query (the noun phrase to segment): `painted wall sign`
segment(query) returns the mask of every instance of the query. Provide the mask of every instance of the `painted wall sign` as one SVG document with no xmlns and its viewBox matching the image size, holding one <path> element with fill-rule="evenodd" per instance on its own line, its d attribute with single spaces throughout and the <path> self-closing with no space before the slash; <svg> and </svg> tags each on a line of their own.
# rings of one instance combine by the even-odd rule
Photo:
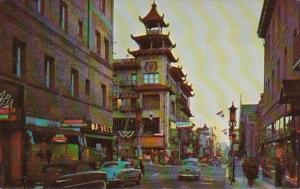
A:
<svg viewBox="0 0 300 189">
<path fill-rule="evenodd" d="M 61 125 L 61 127 L 65 127 L 68 128 L 66 127 L 72 128 L 76 128 L 87 127 L 87 122 L 83 119 L 66 119 L 65 121 L 64 119 Z"/>
<path fill-rule="evenodd" d="M 67 142 L 67 137 L 65 135 L 61 134 L 56 134 L 52 137 L 52 141 L 55 142 L 59 143 L 63 143 Z"/>
</svg>

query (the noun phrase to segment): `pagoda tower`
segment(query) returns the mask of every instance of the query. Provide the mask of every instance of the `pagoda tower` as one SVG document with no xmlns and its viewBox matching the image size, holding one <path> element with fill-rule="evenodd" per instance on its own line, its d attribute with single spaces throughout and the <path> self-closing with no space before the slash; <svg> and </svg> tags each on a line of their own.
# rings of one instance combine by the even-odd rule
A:
<svg viewBox="0 0 300 189">
<path fill-rule="evenodd" d="M 144 25 L 146 29 L 146 35 L 136 36 L 131 35 L 132 39 L 138 44 L 139 48 L 138 50 L 134 50 L 132 51 L 128 49 L 129 54 L 130 54 L 136 58 L 140 57 L 151 56 L 161 55 L 166 57 L 168 62 L 176 62 L 178 61 L 171 52 L 172 48 L 175 48 L 176 44 L 173 44 L 169 37 L 170 33 L 166 34 L 163 33 L 163 28 L 165 28 L 169 26 L 169 24 L 164 21 L 164 15 L 160 15 L 157 10 L 157 6 L 154 2 L 151 9 L 148 14 L 144 17 L 143 18 L 139 17 L 139 19 Z"/>
</svg>

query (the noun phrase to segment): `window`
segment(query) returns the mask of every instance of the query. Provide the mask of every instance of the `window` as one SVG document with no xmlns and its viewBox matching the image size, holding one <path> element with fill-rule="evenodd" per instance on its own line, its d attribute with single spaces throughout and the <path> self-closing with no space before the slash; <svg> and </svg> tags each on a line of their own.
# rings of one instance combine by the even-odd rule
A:
<svg viewBox="0 0 300 189">
<path fill-rule="evenodd" d="M 109 60 L 109 41 L 106 39 L 104 39 L 105 47 L 105 59 L 108 60 Z"/>
<path fill-rule="evenodd" d="M 153 117 L 151 121 L 149 118 L 143 118 L 143 123 L 144 127 L 143 130 L 144 134 L 151 134 L 160 133 L 159 120 L 159 118 Z"/>
<path fill-rule="evenodd" d="M 175 106 L 176 108 L 175 103 L 174 101 L 171 101 L 171 115 L 175 115 Z"/>
<path fill-rule="evenodd" d="M 24 67 L 25 61 L 25 43 L 21 42 L 17 40 L 13 40 L 13 74 L 19 77 L 23 76 L 22 75 L 22 68 Z"/>
<path fill-rule="evenodd" d="M 159 110 L 160 106 L 160 100 L 159 95 L 143 95 L 143 108 L 147 110 Z"/>
<path fill-rule="evenodd" d="M 99 54 L 101 54 L 101 36 L 100 32 L 96 31 L 95 34 L 96 49 L 96 52 Z"/>
<path fill-rule="evenodd" d="M 81 38 L 82 40 L 83 36 L 83 24 L 81 20 L 78 20 L 78 34 L 79 38 Z"/>
<path fill-rule="evenodd" d="M 35 3 L 36 12 L 40 13 L 41 14 L 45 13 L 44 12 L 44 0 L 36 0 Z"/>
<path fill-rule="evenodd" d="M 155 83 L 159 83 L 159 73 L 144 73 L 144 83 L 149 83 L 147 84 Z"/>
<path fill-rule="evenodd" d="M 99 5 L 100 11 L 101 9 L 104 14 L 105 12 L 105 0 L 100 0 L 100 3 Z"/>
<path fill-rule="evenodd" d="M 61 2 L 59 8 L 59 15 L 60 21 L 59 19 L 61 29 L 64 31 L 67 31 L 67 25 L 68 21 L 67 23 L 68 18 L 67 9 L 67 5 L 63 2 Z"/>
<path fill-rule="evenodd" d="M 78 71 L 72 68 L 71 71 L 71 96 L 76 96 L 76 97 L 78 96 L 79 86 L 79 82 Z"/>
<path fill-rule="evenodd" d="M 102 98 L 101 97 L 102 101 L 102 106 L 105 107 L 106 107 L 106 85 L 102 84 L 101 86 Z"/>
<path fill-rule="evenodd" d="M 135 74 L 131 74 L 131 80 L 132 84 L 136 84 L 137 82 L 137 74 L 133 73 Z"/>
<path fill-rule="evenodd" d="M 51 88 L 55 86 L 55 68 L 54 59 L 52 57 L 46 56 L 45 57 L 44 66 L 45 64 L 44 71 L 45 87 L 50 88 Z"/>
<path fill-rule="evenodd" d="M 85 84 L 85 91 L 86 95 L 90 95 L 90 80 L 86 79 Z"/>
</svg>

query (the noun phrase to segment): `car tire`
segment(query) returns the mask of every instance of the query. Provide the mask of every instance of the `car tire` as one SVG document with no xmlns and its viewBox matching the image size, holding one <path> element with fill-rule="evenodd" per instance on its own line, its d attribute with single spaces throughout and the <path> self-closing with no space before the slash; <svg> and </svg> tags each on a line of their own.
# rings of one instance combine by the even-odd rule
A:
<svg viewBox="0 0 300 189">
<path fill-rule="evenodd" d="M 141 176 L 141 174 L 136 182 L 136 185 L 139 185 L 140 184 Z"/>
<path fill-rule="evenodd" d="M 197 181 L 199 181 L 200 177 L 201 176 L 196 176 L 195 179 Z"/>
</svg>

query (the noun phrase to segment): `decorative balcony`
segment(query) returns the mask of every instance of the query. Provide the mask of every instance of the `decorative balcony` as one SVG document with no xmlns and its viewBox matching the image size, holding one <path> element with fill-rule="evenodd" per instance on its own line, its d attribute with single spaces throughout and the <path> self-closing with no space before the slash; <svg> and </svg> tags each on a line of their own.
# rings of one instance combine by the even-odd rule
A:
<svg viewBox="0 0 300 189">
<path fill-rule="evenodd" d="M 143 149 L 164 149 L 165 147 L 164 135 L 144 135 L 140 136 L 139 146 L 140 144 Z"/>
<path fill-rule="evenodd" d="M 121 93 L 117 96 L 121 99 L 136 99 L 140 96 L 136 93 L 134 92 L 119 92 Z"/>
<path fill-rule="evenodd" d="M 138 110 L 138 107 L 134 106 L 136 107 L 132 106 L 120 106 L 118 109 L 119 111 L 124 112 L 134 112 Z"/>
<path fill-rule="evenodd" d="M 137 85 L 137 81 L 135 80 L 119 80 L 119 86 L 123 87 L 122 86 L 124 87 L 131 86 L 136 86 Z"/>
<path fill-rule="evenodd" d="M 170 87 L 170 93 L 172 94 L 176 94 L 177 90 L 176 84 L 175 81 L 174 81 L 171 79 L 169 79 L 168 82 L 168 87 Z"/>
</svg>

